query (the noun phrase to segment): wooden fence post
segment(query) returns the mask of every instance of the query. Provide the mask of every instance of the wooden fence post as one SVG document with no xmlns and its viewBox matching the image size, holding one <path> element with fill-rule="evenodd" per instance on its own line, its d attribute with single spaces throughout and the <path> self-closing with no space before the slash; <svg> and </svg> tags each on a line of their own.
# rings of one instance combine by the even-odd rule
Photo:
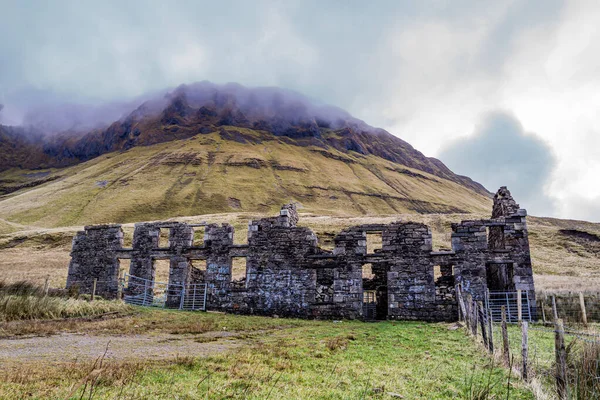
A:
<svg viewBox="0 0 600 400">
<path fill-rule="evenodd" d="M 502 326 L 501 324 L 502 329 L 503 351 L 504 360 L 506 364 L 506 365 L 510 365 L 510 353 L 508 336 L 507 327 L 507 319 L 506 308 L 504 305 L 501 307 L 502 319 Z"/>
<path fill-rule="evenodd" d="M 558 315 L 557 311 L 556 298 L 554 294 L 552 297 L 552 304 L 553 316 L 553 320 L 556 321 L 558 320 Z"/>
<path fill-rule="evenodd" d="M 45 280 L 44 287 L 44 296 L 47 296 L 49 291 L 49 280 L 50 276 L 48 274 Z"/>
<path fill-rule="evenodd" d="M 481 301 L 477 302 L 478 308 L 478 319 L 479 321 L 482 334 L 483 343 L 486 348 L 489 348 L 485 318 L 484 309 L 483 305 Z"/>
<path fill-rule="evenodd" d="M 528 381 L 529 374 L 528 373 L 528 321 L 521 321 L 522 335 L 522 377 L 524 381 Z"/>
<path fill-rule="evenodd" d="M 556 367 L 557 368 L 556 375 L 556 382 L 559 399 L 563 400 L 567 400 L 567 392 L 566 381 L 567 377 L 566 366 L 566 352 L 564 340 L 564 328 L 563 321 L 558 318 L 555 322 L 555 345 Z"/>
<path fill-rule="evenodd" d="M 518 322 L 521 322 L 522 320 L 522 293 L 520 289 L 518 289 L 517 292 L 517 300 L 518 318 Z"/>
<path fill-rule="evenodd" d="M 466 311 L 466 307 L 463 299 L 462 292 L 460 284 L 456 286 L 456 290 L 457 298 L 459 305 L 459 314 L 462 314 L 462 318 L 468 326 L 468 316 Z M 460 317 L 459 320 L 460 322 Z"/>
<path fill-rule="evenodd" d="M 542 307 L 541 307 L 543 323 L 545 326 L 546 322 L 545 307 L 545 306 L 547 298 L 546 293 L 544 293 L 544 297 L 542 303 Z"/>
<path fill-rule="evenodd" d="M 488 347 L 489 351 L 493 354 L 494 353 L 494 349 L 493 328 L 493 321 L 491 309 L 489 306 L 489 301 L 488 301 L 486 309 L 487 322 L 488 328 Z"/>
<path fill-rule="evenodd" d="M 586 311 L 585 304 L 584 296 L 582 292 L 579 292 L 579 296 L 580 304 L 582 315 L 582 321 L 585 326 L 588 324 Z"/>
<path fill-rule="evenodd" d="M 471 330 L 471 317 L 470 302 L 466 300 L 468 299 L 463 299 L 465 304 L 465 313 L 464 318 L 466 326 L 467 333 L 469 333 Z"/>
<path fill-rule="evenodd" d="M 96 290 L 97 284 L 97 278 L 95 278 L 93 282 L 93 287 L 91 295 L 91 301 L 94 301 L 95 299 Z"/>
</svg>

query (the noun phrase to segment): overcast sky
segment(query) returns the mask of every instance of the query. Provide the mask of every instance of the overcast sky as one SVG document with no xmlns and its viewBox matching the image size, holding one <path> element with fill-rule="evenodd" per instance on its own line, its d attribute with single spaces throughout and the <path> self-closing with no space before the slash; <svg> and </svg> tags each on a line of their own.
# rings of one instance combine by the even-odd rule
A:
<svg viewBox="0 0 600 400">
<path fill-rule="evenodd" d="M 600 221 L 600 111 L 600 3 L 596 1 L 496 1 L 348 1 L 156 1 L 0 1 L 0 103 L 4 103 L 4 123 L 31 101 L 99 101 L 125 99 L 184 83 L 207 80 L 218 83 L 235 82 L 252 86 L 283 86 L 343 108 L 372 125 L 389 130 L 429 156 L 439 157 L 455 172 L 473 177 L 492 191 L 507 184 L 518 201 L 533 214 Z"/>
</svg>

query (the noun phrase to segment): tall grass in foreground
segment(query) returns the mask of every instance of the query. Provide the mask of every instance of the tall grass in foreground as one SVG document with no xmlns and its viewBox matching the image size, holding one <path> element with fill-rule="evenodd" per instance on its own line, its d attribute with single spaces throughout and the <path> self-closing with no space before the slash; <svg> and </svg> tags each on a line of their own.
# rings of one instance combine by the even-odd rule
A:
<svg viewBox="0 0 600 400">
<path fill-rule="evenodd" d="M 593 342 L 584 342 L 576 351 L 569 354 L 568 362 L 569 360 L 568 370 L 570 375 L 569 378 L 570 397 L 574 399 L 583 399 L 587 400 L 600 399 L 600 343 L 591 341 Z"/>
<path fill-rule="evenodd" d="M 17 282 L 10 285 L 0 281 L 0 321 L 7 322 L 7 321 L 41 319 L 50 319 L 91 316 L 110 312 L 129 311 L 130 307 L 120 302 L 100 300 L 92 302 L 80 299 L 67 297 L 60 293 L 45 295 L 42 288 L 28 282 Z"/>
</svg>

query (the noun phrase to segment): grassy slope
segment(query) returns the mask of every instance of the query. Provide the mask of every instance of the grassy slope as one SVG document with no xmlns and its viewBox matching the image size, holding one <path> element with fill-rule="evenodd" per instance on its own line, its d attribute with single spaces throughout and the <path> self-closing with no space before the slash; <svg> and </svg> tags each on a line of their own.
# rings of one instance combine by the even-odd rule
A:
<svg viewBox="0 0 600 400">
<path fill-rule="evenodd" d="M 136 147 L 124 153 L 112 153 L 64 170 L 52 171 L 50 177 L 59 174 L 62 178 L 31 189 L 24 189 L 0 199 L 0 218 L 23 224 L 47 227 L 68 226 L 107 222 L 129 222 L 222 212 L 245 211 L 275 212 L 283 202 L 294 201 L 300 202 L 304 210 L 323 215 L 361 215 L 394 214 L 409 212 L 485 212 L 491 207 L 490 199 L 472 192 L 457 184 L 419 171 L 407 169 L 374 156 L 350 155 L 331 150 L 325 155 L 318 153 L 324 149 L 291 145 L 277 139 L 255 144 L 245 144 L 223 139 L 216 133 L 145 147 Z M 0 174 L 0 179 L 16 179 L 19 175 L 14 169 Z M 254 131 L 244 130 L 246 135 L 254 135 Z"/>
<path fill-rule="evenodd" d="M 492 366 L 491 360 L 460 330 L 450 330 L 448 324 L 427 324 L 411 322 L 384 322 L 376 324 L 357 322 L 306 321 L 157 310 L 143 310 L 138 316 L 79 324 L 67 329 L 92 335 L 114 332 L 121 334 L 151 334 L 164 331 L 179 334 L 182 340 L 207 340 L 203 333 L 213 331 L 246 332 L 245 345 L 236 350 L 205 358 L 180 357 L 153 363 L 136 360 L 123 364 L 110 360 L 103 362 L 102 371 L 90 375 L 92 364 L 84 361 L 73 363 L 66 360 L 62 365 L 34 365 L 24 362 L 4 372 L 0 388 L 0 398 L 20 398 L 28 392 L 36 398 L 63 398 L 77 383 L 98 378 L 93 398 L 117 398 L 121 392 L 132 398 L 171 398 L 194 399 L 198 398 L 305 399 L 394 398 L 388 393 L 396 393 L 409 399 L 473 398 L 466 395 L 471 387 L 480 389 L 486 386 L 490 375 L 493 398 L 506 398 L 506 371 Z M 510 399 L 529 399 L 533 396 L 513 378 Z M 82 385 L 73 398 L 81 398 Z M 89 396 L 89 386 L 85 398 Z"/>
</svg>

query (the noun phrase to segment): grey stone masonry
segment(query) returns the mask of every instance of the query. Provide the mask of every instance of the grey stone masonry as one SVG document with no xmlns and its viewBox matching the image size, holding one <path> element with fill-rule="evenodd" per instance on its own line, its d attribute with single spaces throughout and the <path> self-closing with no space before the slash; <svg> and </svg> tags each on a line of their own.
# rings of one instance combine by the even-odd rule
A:
<svg viewBox="0 0 600 400">
<path fill-rule="evenodd" d="M 189 224 L 174 222 L 136 223 L 132 248 L 124 248 L 120 225 L 88 226 L 74 237 L 67 287 L 78 286 L 82 292 L 90 292 L 94 279 L 98 280 L 98 293 L 110 298 L 116 296 L 120 260 L 129 259 L 129 275 L 155 281 L 155 260 L 170 260 L 169 283 L 175 285 L 207 283 L 207 309 L 247 314 L 290 316 L 306 318 L 367 318 L 436 321 L 454 321 L 457 317 L 456 284 L 477 299 L 483 299 L 488 291 L 526 291 L 534 303 L 535 297 L 525 211 L 519 208 L 507 188 L 502 187 L 495 196 L 491 219 L 463 221 L 452 225 L 452 250 L 433 252 L 431 231 L 427 225 L 413 222 L 400 222 L 354 226 L 343 230 L 334 237 L 334 251 L 320 249 L 316 235 L 309 228 L 297 226 L 299 219 L 295 204 L 284 205 L 277 216 L 249 221 L 247 245 L 233 245 L 234 228 L 228 224 Z M 245 258 L 246 272 L 244 278 L 233 280 L 232 261 L 235 257 Z M 370 252 L 367 244 L 369 235 L 380 236 L 381 248 Z M 202 244 L 194 244 L 195 229 L 204 229 Z M 175 307 L 180 299 L 176 296 L 165 301 Z M 195 259 L 205 263 L 204 269 L 194 268 Z M 160 239 L 165 237 L 168 229 L 168 243 L 162 243 Z"/>
<path fill-rule="evenodd" d="M 94 279 L 97 281 L 96 293 L 107 298 L 113 298 L 117 296 L 118 284 L 119 262 L 116 256 L 118 250 L 122 248 L 123 234 L 120 225 L 99 225 L 97 226 L 86 226 L 83 231 L 78 232 L 74 238 L 72 243 L 71 260 L 69 265 L 67 281 L 67 288 L 77 287 L 80 293 L 92 293 Z"/>
</svg>

